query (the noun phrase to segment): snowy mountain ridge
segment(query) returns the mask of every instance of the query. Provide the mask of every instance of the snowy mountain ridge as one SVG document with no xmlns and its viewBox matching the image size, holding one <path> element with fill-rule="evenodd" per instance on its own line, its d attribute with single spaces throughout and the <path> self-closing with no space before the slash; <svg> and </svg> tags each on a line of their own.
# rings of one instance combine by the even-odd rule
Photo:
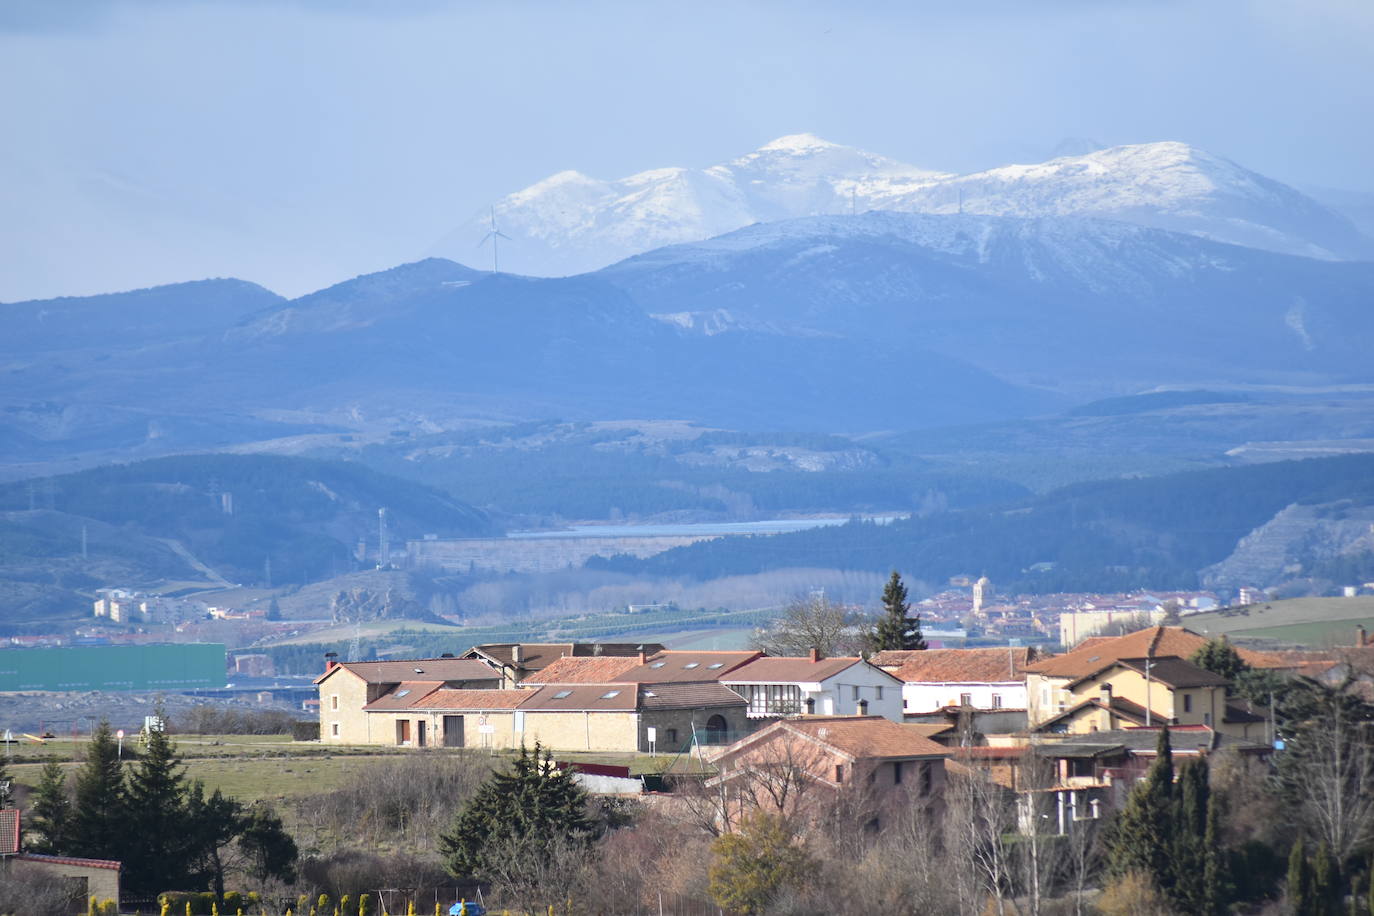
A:
<svg viewBox="0 0 1374 916">
<path fill-rule="evenodd" d="M 502 247 L 502 267 L 520 273 L 549 276 L 587 272 L 649 250 L 716 237 L 753 224 L 804 217 L 886 210 L 912 213 L 984 215 L 1030 219 L 1095 217 L 1188 233 L 1223 242 L 1330 260 L 1374 258 L 1374 245 L 1345 218 L 1298 191 L 1219 156 L 1173 141 L 1095 149 L 1079 140 L 1083 152 L 1029 165 L 1010 165 L 964 176 L 914 166 L 806 134 L 784 136 L 731 161 L 701 169 L 677 167 L 654 169 L 611 182 L 566 170 L 498 200 L 493 207 L 498 226 L 512 240 Z M 468 263 L 478 258 L 474 247 L 488 227 L 484 214 L 455 229 L 435 251 Z"/>
</svg>

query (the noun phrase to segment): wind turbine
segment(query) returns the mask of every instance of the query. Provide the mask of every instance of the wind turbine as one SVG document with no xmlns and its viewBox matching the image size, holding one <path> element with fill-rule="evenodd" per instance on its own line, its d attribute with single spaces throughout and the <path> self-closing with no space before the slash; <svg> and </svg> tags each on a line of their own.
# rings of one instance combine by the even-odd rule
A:
<svg viewBox="0 0 1374 916">
<path fill-rule="evenodd" d="M 490 228 L 488 233 L 478 242 L 479 247 L 489 241 L 492 243 L 493 263 L 493 273 L 499 273 L 499 263 L 498 240 L 501 239 L 511 240 L 510 237 L 501 232 L 497 227 L 494 215 L 494 205 L 490 212 Z"/>
</svg>

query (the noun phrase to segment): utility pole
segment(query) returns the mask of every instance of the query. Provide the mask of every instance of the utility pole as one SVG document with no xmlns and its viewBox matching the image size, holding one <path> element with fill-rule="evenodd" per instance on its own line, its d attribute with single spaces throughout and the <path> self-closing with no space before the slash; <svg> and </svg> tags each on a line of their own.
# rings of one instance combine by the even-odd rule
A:
<svg viewBox="0 0 1374 916">
<path fill-rule="evenodd" d="M 1152 723 L 1152 715 L 1151 680 L 1150 673 L 1153 666 L 1151 659 L 1147 657 L 1144 666 L 1145 670 L 1146 692 L 1146 728 L 1151 727 Z"/>
</svg>

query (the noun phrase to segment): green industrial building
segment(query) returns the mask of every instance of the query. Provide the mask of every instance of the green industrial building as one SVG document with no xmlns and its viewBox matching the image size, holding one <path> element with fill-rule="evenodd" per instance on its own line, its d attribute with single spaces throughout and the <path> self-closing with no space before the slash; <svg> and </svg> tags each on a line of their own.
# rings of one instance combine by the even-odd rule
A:
<svg viewBox="0 0 1374 916">
<path fill-rule="evenodd" d="M 222 644 L 171 644 L 0 649 L 0 691 L 110 691 L 159 690 L 176 692 L 200 688 L 220 688 L 226 684 L 226 647 Z"/>
</svg>

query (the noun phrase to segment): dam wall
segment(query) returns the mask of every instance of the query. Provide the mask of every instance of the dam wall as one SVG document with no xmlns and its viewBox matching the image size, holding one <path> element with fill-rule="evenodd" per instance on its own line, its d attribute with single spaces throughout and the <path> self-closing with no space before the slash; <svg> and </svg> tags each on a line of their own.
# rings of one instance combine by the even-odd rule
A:
<svg viewBox="0 0 1374 916">
<path fill-rule="evenodd" d="M 557 538 L 553 537 L 462 539 L 431 539 L 407 541 L 406 547 L 409 565 L 418 568 L 430 567 L 459 572 L 475 571 L 529 573 L 547 572 L 580 566 L 592 557 L 608 557 L 625 554 L 640 558 L 652 556 L 665 551 L 722 536 L 717 534 L 671 535 Z"/>
</svg>

